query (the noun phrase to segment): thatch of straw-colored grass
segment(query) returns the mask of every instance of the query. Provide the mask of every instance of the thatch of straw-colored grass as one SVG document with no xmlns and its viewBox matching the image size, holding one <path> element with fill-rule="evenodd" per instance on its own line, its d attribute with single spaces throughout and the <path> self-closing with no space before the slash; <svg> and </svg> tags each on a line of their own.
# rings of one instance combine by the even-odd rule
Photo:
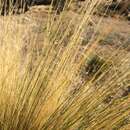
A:
<svg viewBox="0 0 130 130">
<path fill-rule="evenodd" d="M 59 16 L 54 11 L 52 14 L 51 6 L 45 21 L 39 21 L 40 17 L 36 19 L 25 14 L 19 15 L 1 16 L 0 27 L 0 43 L 1 47 L 0 56 L 0 129 L 3 130 L 115 130 L 120 129 L 125 130 L 129 129 L 130 113 L 129 79 L 130 75 L 129 67 L 130 63 L 130 55 L 121 45 L 111 50 L 106 47 L 104 55 L 101 55 L 100 46 L 102 40 L 106 38 L 109 33 L 112 29 L 107 28 L 101 28 L 102 16 L 94 26 L 94 31 L 84 45 L 83 44 L 82 35 L 85 28 L 89 28 L 90 24 L 94 24 L 92 18 L 97 6 L 100 4 L 101 0 L 88 0 L 80 10 L 80 17 L 77 18 L 77 15 L 72 15 L 71 18 L 68 18 L 69 13 L 68 9 L 72 1 L 67 1 L 63 11 Z M 96 32 L 100 29 L 100 33 Z M 107 53 L 107 49 L 111 52 Z"/>
</svg>

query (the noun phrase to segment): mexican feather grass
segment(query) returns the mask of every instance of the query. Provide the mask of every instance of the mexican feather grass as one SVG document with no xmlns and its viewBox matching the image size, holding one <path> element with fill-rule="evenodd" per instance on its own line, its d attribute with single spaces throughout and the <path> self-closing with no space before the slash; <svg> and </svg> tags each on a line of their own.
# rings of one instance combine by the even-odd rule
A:
<svg viewBox="0 0 130 130">
<path fill-rule="evenodd" d="M 97 7 L 101 2 L 101 0 L 87 0 L 80 10 L 80 17 L 79 15 L 78 20 L 76 15 L 74 15 L 68 20 L 68 9 L 73 1 L 67 0 L 63 10 L 58 16 L 56 12 L 52 13 L 51 6 L 48 14 L 48 18 L 46 24 L 42 25 L 41 28 L 45 25 L 45 29 L 43 33 L 43 40 L 39 48 L 38 45 L 38 33 L 32 33 L 29 25 L 21 26 L 15 18 L 20 17 L 22 22 L 23 15 L 15 16 L 16 15 L 1 16 L 0 34 L 0 45 L 1 49 L 0 54 L 0 130 L 119 130 L 117 129 L 126 130 L 130 129 L 129 120 L 130 122 L 130 95 L 128 94 L 124 95 L 119 93 L 122 88 L 129 89 L 130 84 L 129 80 L 130 76 L 130 63 L 129 56 L 121 46 L 112 51 L 107 59 L 97 55 L 96 50 L 100 45 L 100 41 L 109 33 L 109 28 L 102 29 L 101 33 L 97 35 L 97 31 L 101 28 L 100 24 L 102 21 L 102 16 L 98 21 L 98 22 L 94 27 L 94 31 L 88 42 L 83 47 L 81 37 L 85 27 L 87 29 L 92 21 L 93 14 Z M 22 36 L 28 32 L 30 33 L 26 35 L 31 38 L 25 44 Z M 113 59 L 118 59 L 115 64 Z M 26 46 L 22 46 L 26 44 Z"/>
</svg>

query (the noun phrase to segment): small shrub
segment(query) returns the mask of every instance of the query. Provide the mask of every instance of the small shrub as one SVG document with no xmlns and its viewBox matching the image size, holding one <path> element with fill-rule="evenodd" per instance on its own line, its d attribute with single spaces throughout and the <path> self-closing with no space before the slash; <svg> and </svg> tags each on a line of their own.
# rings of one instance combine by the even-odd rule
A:
<svg viewBox="0 0 130 130">
<path fill-rule="evenodd" d="M 83 72 L 83 77 L 88 79 L 95 76 L 94 80 L 97 80 L 101 75 L 102 74 L 106 71 L 108 70 L 111 65 L 112 64 L 108 63 L 105 59 L 99 57 L 98 55 L 94 54 L 90 56 L 87 60 L 84 67 Z"/>
</svg>

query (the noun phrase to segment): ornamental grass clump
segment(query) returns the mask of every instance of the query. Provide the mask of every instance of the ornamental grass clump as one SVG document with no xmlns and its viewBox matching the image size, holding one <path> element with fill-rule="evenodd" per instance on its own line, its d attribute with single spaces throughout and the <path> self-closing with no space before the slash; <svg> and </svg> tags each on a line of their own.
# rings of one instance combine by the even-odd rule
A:
<svg viewBox="0 0 130 130">
<path fill-rule="evenodd" d="M 94 28 L 94 32 L 87 44 L 83 45 L 82 43 L 81 36 L 85 28 L 89 27 L 92 21 L 93 13 L 101 2 L 101 0 L 87 0 L 84 4 L 78 17 L 70 11 L 68 9 L 72 1 L 66 1 L 63 11 L 58 16 L 55 10 L 52 14 L 52 10 L 51 6 L 44 24 L 44 22 L 39 25 L 39 23 L 33 19 L 26 17 L 26 14 L 17 16 L 15 15 L 0 17 L 0 45 L 1 49 L 0 54 L 0 129 L 3 130 L 103 130 L 113 130 L 120 129 L 124 130 L 129 129 L 130 99 L 129 91 L 127 91 L 127 95 L 123 96 L 121 90 L 123 89 L 128 90 L 130 74 L 129 67 L 130 63 L 129 54 L 127 53 L 120 47 L 111 52 L 108 58 L 102 57 L 95 53 L 97 49 L 100 45 L 100 41 L 107 35 L 107 26 L 100 34 L 95 35 L 100 28 L 100 24 L 102 21 L 102 17 L 99 19 L 97 24 Z M 85 71 L 90 78 L 84 78 L 82 71 L 86 63 L 87 58 L 87 66 Z M 45 28 L 40 31 L 35 31 L 40 28 Z M 117 59 L 116 63 L 114 59 Z"/>
</svg>

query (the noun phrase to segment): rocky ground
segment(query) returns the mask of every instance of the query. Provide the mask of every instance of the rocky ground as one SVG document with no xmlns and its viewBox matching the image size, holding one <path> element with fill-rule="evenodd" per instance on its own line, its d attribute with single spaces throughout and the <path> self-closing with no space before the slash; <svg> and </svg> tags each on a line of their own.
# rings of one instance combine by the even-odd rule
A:
<svg viewBox="0 0 130 130">
<path fill-rule="evenodd" d="M 116 14 L 112 16 L 108 15 L 107 17 L 96 15 L 93 16 L 90 22 L 90 25 L 86 27 L 84 27 L 84 31 L 82 36 L 81 37 L 83 41 L 83 44 L 87 43 L 91 37 L 94 31 L 95 26 L 98 24 L 99 19 L 102 19 L 100 23 L 100 26 L 98 32 L 97 30 L 97 34 L 101 33 L 101 31 L 109 30 L 108 35 L 103 39 L 101 43 L 102 47 L 103 47 L 107 46 L 116 48 L 120 46 L 121 45 L 125 50 L 130 51 L 130 21 L 125 17 L 127 16 L 120 15 L 116 13 Z M 25 21 L 29 21 L 30 19 L 34 21 L 39 24 L 39 27 L 41 27 L 40 24 L 41 22 L 41 24 L 47 20 L 49 7 L 47 6 L 34 6 L 36 7 L 32 7 L 25 15 Z M 71 18 L 72 14 L 76 19 L 76 25 L 80 19 L 80 14 L 73 9 L 68 11 L 66 20 L 72 19 Z M 42 36 L 42 32 L 40 31 L 39 32 Z M 40 29 L 34 29 L 37 31 Z M 101 26 L 102 30 L 100 28 Z M 58 15 L 57 17 L 59 17 Z M 40 38 L 40 35 L 39 36 Z"/>
</svg>

